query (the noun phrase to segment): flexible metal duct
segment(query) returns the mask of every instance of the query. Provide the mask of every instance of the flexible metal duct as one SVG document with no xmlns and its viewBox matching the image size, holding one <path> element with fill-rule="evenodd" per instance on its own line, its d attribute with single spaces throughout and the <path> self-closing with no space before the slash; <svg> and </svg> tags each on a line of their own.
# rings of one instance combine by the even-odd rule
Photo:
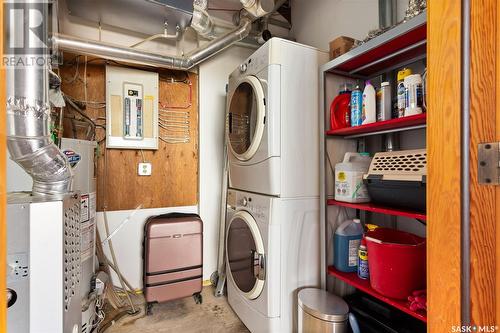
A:
<svg viewBox="0 0 500 333">
<path fill-rule="evenodd" d="M 234 43 L 244 39 L 251 31 L 252 20 L 246 17 L 242 18 L 238 27 L 224 35 L 211 41 L 206 44 L 183 56 L 172 56 L 156 54 L 127 47 L 117 46 L 95 41 L 90 41 L 62 35 L 56 35 L 52 37 L 53 46 L 59 49 L 86 55 L 101 57 L 107 59 L 166 68 L 182 70 L 188 70 L 205 60 L 223 50 Z"/>
<path fill-rule="evenodd" d="M 7 144 L 11 159 L 21 166 L 33 179 L 33 195 L 43 195 L 62 194 L 72 190 L 72 172 L 66 157 L 50 139 L 50 106 L 48 100 L 48 67 L 49 51 L 48 47 L 41 47 L 36 55 L 36 61 L 24 66 L 18 63 L 14 66 L 7 66 Z M 12 15 L 7 38 L 10 46 L 23 41 L 23 29 L 15 29 L 11 27 L 24 27 L 23 16 Z M 15 57 L 22 57 L 30 54 L 29 43 L 25 41 L 22 47 L 15 48 L 13 52 Z M 41 4 L 36 0 L 31 0 L 18 5 L 24 7 L 24 14 L 29 12 L 30 2 Z M 40 39 L 47 42 L 47 24 L 43 24 Z M 48 22 L 48 3 L 41 9 L 44 22 Z"/>
</svg>

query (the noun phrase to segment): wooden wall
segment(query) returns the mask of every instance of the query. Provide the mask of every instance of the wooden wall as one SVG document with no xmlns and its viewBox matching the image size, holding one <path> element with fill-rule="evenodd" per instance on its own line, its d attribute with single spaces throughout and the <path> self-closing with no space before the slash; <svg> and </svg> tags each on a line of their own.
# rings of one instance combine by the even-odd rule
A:
<svg viewBox="0 0 500 333">
<path fill-rule="evenodd" d="M 159 140 L 159 149 L 155 151 L 142 150 L 110 149 L 105 149 L 104 130 L 97 128 L 97 138 L 99 145 L 97 164 L 98 193 L 97 200 L 97 207 L 99 211 L 105 210 L 117 210 L 136 209 L 139 205 L 143 208 L 152 208 L 196 205 L 198 199 L 198 74 L 172 71 L 161 71 L 161 78 L 175 78 L 182 81 L 187 75 L 192 85 L 192 106 L 185 110 L 190 112 L 190 143 L 166 143 Z M 102 60 L 87 62 L 86 74 L 87 82 L 87 101 L 105 102 L 105 66 Z M 79 100 L 85 100 L 84 83 L 85 57 L 80 57 L 79 72 L 79 78 L 73 82 L 69 83 L 75 74 L 76 66 L 68 60 L 64 66 L 60 66 L 60 73 L 63 78 L 62 92 Z M 181 82 L 170 82 L 160 78 L 159 101 L 164 105 L 171 106 L 185 106 L 189 100 L 189 86 Z M 138 163 L 143 161 L 143 153 L 144 161 L 152 163 L 152 176 L 137 176 Z M 89 104 L 85 113 L 92 118 L 105 117 L 105 108 L 99 108 L 94 104 Z M 64 137 L 72 137 L 73 133 L 71 121 L 66 119 L 64 123 Z M 77 136 L 83 138 L 85 133 L 83 129 L 77 129 Z M 66 115 L 80 117 L 75 113 L 67 110 Z M 98 124 L 105 124 L 101 119 Z"/>
</svg>

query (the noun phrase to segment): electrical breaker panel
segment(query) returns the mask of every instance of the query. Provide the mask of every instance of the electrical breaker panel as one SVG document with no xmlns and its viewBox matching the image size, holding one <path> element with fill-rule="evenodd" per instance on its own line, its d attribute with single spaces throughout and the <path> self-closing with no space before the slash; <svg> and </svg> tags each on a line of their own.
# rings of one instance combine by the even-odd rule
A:
<svg viewBox="0 0 500 333">
<path fill-rule="evenodd" d="M 113 66 L 106 66 L 106 114 L 107 148 L 136 149 L 158 149 L 158 83 L 159 85 L 158 73 Z"/>
</svg>

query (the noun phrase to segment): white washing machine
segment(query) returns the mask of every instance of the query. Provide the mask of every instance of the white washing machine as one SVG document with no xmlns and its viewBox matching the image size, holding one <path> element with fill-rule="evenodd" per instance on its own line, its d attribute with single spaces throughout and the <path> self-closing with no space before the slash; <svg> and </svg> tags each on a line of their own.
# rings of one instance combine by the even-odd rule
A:
<svg viewBox="0 0 500 333">
<path fill-rule="evenodd" d="M 227 290 L 229 303 L 238 316 L 251 332 L 256 333 L 263 332 L 267 333 L 272 332 L 287 333 L 297 331 L 297 292 L 304 287 L 320 287 L 320 243 L 319 220 L 319 202 L 317 198 L 301 199 L 294 198 L 286 199 L 229 189 L 228 194 L 228 211 L 226 241 Z"/>
<path fill-rule="evenodd" d="M 319 66 L 328 60 L 327 53 L 321 52 L 314 48 L 278 38 L 272 38 L 263 45 L 230 75 L 228 87 L 227 118 L 227 130 L 229 138 L 229 175 L 231 188 L 280 197 L 303 197 L 318 196 L 319 144 L 318 124 L 319 108 Z"/>
</svg>

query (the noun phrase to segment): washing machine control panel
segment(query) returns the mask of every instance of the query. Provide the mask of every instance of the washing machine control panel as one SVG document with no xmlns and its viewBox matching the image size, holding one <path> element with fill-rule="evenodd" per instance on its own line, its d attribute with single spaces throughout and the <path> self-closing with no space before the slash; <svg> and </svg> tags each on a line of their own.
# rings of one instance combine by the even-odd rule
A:
<svg viewBox="0 0 500 333">
<path fill-rule="evenodd" d="M 238 206 L 249 212 L 256 219 L 266 219 L 267 217 L 267 211 L 266 207 L 262 205 L 263 204 L 257 201 L 260 201 L 256 199 L 249 195 L 243 195 L 238 198 Z"/>
</svg>

